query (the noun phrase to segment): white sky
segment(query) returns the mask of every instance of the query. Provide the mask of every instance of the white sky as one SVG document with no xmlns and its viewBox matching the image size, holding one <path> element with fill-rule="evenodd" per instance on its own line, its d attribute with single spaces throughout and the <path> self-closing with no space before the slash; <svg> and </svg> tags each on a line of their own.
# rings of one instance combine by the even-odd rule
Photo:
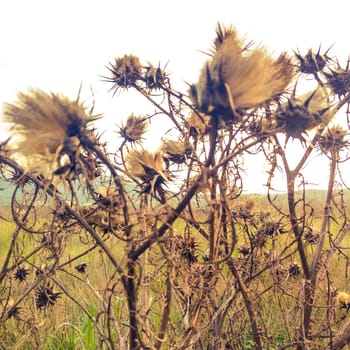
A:
<svg viewBox="0 0 350 350">
<path fill-rule="evenodd" d="M 80 84 L 84 84 L 84 96 L 90 96 L 90 86 L 95 93 L 96 111 L 105 113 L 103 128 L 115 131 L 116 125 L 131 112 L 141 113 L 144 107 L 140 99 L 128 93 L 113 97 L 108 93 L 109 85 L 101 82 L 100 75 L 109 75 L 105 66 L 117 56 L 132 53 L 139 56 L 142 61 L 166 65 L 176 86 L 183 87 L 182 81 L 195 82 L 206 56 L 199 52 L 209 48 L 214 37 L 214 29 L 217 22 L 236 25 L 240 34 L 258 43 L 262 43 L 276 53 L 300 49 L 302 53 L 309 48 L 318 49 L 320 42 L 325 51 L 334 43 L 329 55 L 336 55 L 343 65 L 350 53 L 349 24 L 350 2 L 342 0 L 296 0 L 292 1 L 270 0 L 217 0 L 213 1 L 181 0 L 174 1 L 158 0 L 59 0 L 13 0 L 0 2 L 0 103 L 14 101 L 17 92 L 24 91 L 29 87 L 36 87 L 62 93 L 75 98 Z M 250 177 L 250 188 L 259 187 L 259 181 Z M 254 162 L 254 173 L 262 172 L 260 164 Z M 0 137 L 5 137 L 2 128 Z M 319 164 L 314 167 L 319 172 Z"/>
</svg>

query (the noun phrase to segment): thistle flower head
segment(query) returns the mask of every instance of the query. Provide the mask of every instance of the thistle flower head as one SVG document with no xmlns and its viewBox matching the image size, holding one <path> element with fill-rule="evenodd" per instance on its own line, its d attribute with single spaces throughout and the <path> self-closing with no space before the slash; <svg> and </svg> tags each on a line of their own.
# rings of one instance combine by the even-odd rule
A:
<svg viewBox="0 0 350 350">
<path fill-rule="evenodd" d="M 267 54 L 266 50 L 262 48 L 258 48 L 246 55 L 240 56 L 232 55 L 230 45 L 223 45 L 217 57 L 213 58 L 212 73 L 213 77 L 217 76 L 225 86 L 228 95 L 232 100 L 233 108 L 245 108 L 258 107 L 267 101 L 284 92 L 292 77 L 292 65 L 286 54 L 281 54 L 276 61 Z"/>
<path fill-rule="evenodd" d="M 36 294 L 36 305 L 38 309 L 54 305 L 61 294 L 60 292 L 56 292 L 56 294 L 53 290 L 53 286 L 52 285 L 48 283 L 41 286 L 37 289 Z"/>
<path fill-rule="evenodd" d="M 191 154 L 192 150 L 192 146 L 189 143 L 172 140 L 165 140 L 163 143 L 163 147 L 164 157 L 165 159 L 178 164 L 184 163 L 187 157 Z"/>
<path fill-rule="evenodd" d="M 46 161 L 50 161 L 61 152 L 69 155 L 77 150 L 80 144 L 91 141 L 92 131 L 87 129 L 87 124 L 98 118 L 91 115 L 91 111 L 87 111 L 83 104 L 79 101 L 79 97 L 74 101 L 62 95 L 51 93 L 47 93 L 39 89 L 32 89 L 25 93 L 18 93 L 18 100 L 14 103 L 5 103 L 3 113 L 5 122 L 12 124 L 12 130 L 15 137 L 18 136 L 15 150 L 25 156 L 29 163 L 33 164 L 39 159 Z"/>
<path fill-rule="evenodd" d="M 27 269 L 23 267 L 20 267 L 16 270 L 15 275 L 15 279 L 21 282 L 25 280 L 27 277 L 29 273 L 28 269 Z"/>
<path fill-rule="evenodd" d="M 215 50 L 211 58 L 203 67 L 197 84 L 192 86 L 190 92 L 191 98 L 198 109 L 202 112 L 209 114 L 217 114 L 225 119 L 237 119 L 237 115 L 236 111 L 243 109 L 259 107 L 268 101 L 283 93 L 286 89 L 294 75 L 294 70 L 291 61 L 284 52 L 276 59 L 272 58 L 264 48 L 260 47 L 250 50 L 243 46 L 242 42 L 238 37 L 235 30 L 232 27 L 227 30 L 220 28 L 217 32 L 217 37 L 214 42 Z"/>
<path fill-rule="evenodd" d="M 251 239 L 251 246 L 253 247 L 262 248 L 265 246 L 267 239 L 266 233 L 262 230 L 258 230 L 255 235 L 252 235 L 250 239 Z"/>
<path fill-rule="evenodd" d="M 196 113 L 194 111 L 186 121 L 188 130 L 189 130 L 189 135 L 195 138 L 202 137 L 206 134 L 208 133 L 210 126 L 210 116 L 206 115 L 202 113 Z"/>
<path fill-rule="evenodd" d="M 321 46 L 319 49 L 317 53 L 314 53 L 312 49 L 309 49 L 307 53 L 303 56 L 299 52 L 295 52 L 295 55 L 298 61 L 298 65 L 299 69 L 300 72 L 306 74 L 315 74 L 323 70 L 330 59 L 327 55 L 329 50 L 329 49 L 323 54 L 320 53 Z"/>
<path fill-rule="evenodd" d="M 251 249 L 250 245 L 247 244 L 243 244 L 238 247 L 238 251 L 244 256 L 248 255 L 250 253 Z"/>
<path fill-rule="evenodd" d="M 19 319 L 20 313 L 22 308 L 18 306 L 18 303 L 15 303 L 13 299 L 11 298 L 10 297 L 7 301 L 7 308 L 8 306 L 7 312 L 7 316 L 9 319 L 13 317 L 13 318 L 18 319 Z"/>
<path fill-rule="evenodd" d="M 127 168 L 130 174 L 134 177 L 139 178 L 142 182 L 143 188 L 143 192 L 148 193 L 154 194 L 157 190 L 161 190 L 161 186 L 168 180 L 164 167 L 164 163 L 163 156 L 161 152 L 157 152 L 153 153 L 143 149 L 140 150 L 133 150 L 129 152 L 127 162 Z"/>
<path fill-rule="evenodd" d="M 277 127 L 281 127 L 287 136 L 287 142 L 290 137 L 299 139 L 303 141 L 303 134 L 307 134 L 307 131 L 312 129 L 320 125 L 327 124 L 335 114 L 335 111 L 331 107 L 328 101 L 328 99 L 323 90 L 317 89 L 310 94 L 309 93 L 298 98 L 294 96 L 288 100 L 288 102 L 279 106 L 275 116 L 276 117 Z"/>
<path fill-rule="evenodd" d="M 147 88 L 151 90 L 154 89 L 158 89 L 162 87 L 168 80 L 168 76 L 164 69 L 162 69 L 158 64 L 158 67 L 154 67 L 153 65 L 149 64 L 149 65 L 145 67 L 144 80 Z"/>
<path fill-rule="evenodd" d="M 298 276 L 301 274 L 301 269 L 299 264 L 294 262 L 292 263 L 290 263 L 288 267 L 288 272 L 289 276 L 297 277 Z"/>
<path fill-rule="evenodd" d="M 325 131 L 321 136 L 318 142 L 320 149 L 325 153 L 331 152 L 334 151 L 338 152 L 348 144 L 348 140 L 347 142 L 346 137 L 349 133 L 339 125 L 335 125 L 331 127 L 328 127 Z"/>
<path fill-rule="evenodd" d="M 87 272 L 87 263 L 81 263 L 77 265 L 76 264 L 75 268 L 78 272 L 83 274 Z"/>
<path fill-rule="evenodd" d="M 122 137 L 128 142 L 134 143 L 142 141 L 143 137 L 143 136 L 147 130 L 148 123 L 147 122 L 144 117 L 138 116 L 134 116 L 136 115 L 132 114 L 128 116 L 128 117 L 125 125 L 121 126 L 119 132 Z"/>
<path fill-rule="evenodd" d="M 310 244 L 314 244 L 318 242 L 320 237 L 321 236 L 317 233 L 314 233 L 312 229 L 313 228 L 309 228 L 304 234 L 304 239 L 306 243 Z"/>
<path fill-rule="evenodd" d="M 219 50 L 221 46 L 226 40 L 230 40 L 231 42 L 232 48 L 235 44 L 236 46 L 237 53 L 240 50 L 244 51 L 244 45 L 243 40 L 239 38 L 236 30 L 234 26 L 223 26 L 222 24 L 218 23 L 215 30 L 216 34 L 216 36 L 213 42 L 214 52 Z"/>
<path fill-rule="evenodd" d="M 103 186 L 101 186 L 98 191 L 96 200 L 101 207 L 106 208 L 110 208 L 118 207 L 121 201 L 120 195 L 118 191 L 114 188 L 107 187 Z"/>
<path fill-rule="evenodd" d="M 338 62 L 338 64 L 337 68 L 333 69 L 329 69 L 329 72 L 324 72 L 324 74 L 327 80 L 327 84 L 335 95 L 341 97 L 347 94 L 350 90 L 350 72 L 349 65 L 350 61 L 348 60 L 347 64 L 345 69 L 340 66 Z"/>
<path fill-rule="evenodd" d="M 115 58 L 115 62 L 109 65 L 108 69 L 112 75 L 111 77 L 105 77 L 106 81 L 113 83 L 113 86 L 111 90 L 117 91 L 120 89 L 127 89 L 134 86 L 136 82 L 142 78 L 142 68 L 141 63 L 138 57 L 133 55 L 124 55 L 123 57 L 119 57 Z"/>
<path fill-rule="evenodd" d="M 194 238 L 192 237 L 185 237 L 178 235 L 180 236 L 176 236 L 176 243 L 175 245 L 176 251 L 179 255 L 180 258 L 184 260 L 190 264 L 198 261 L 198 244 Z"/>
<path fill-rule="evenodd" d="M 285 232 L 282 227 L 279 221 L 271 221 L 271 220 L 263 223 L 263 224 L 258 231 L 267 236 L 271 236 L 279 234 Z"/>
<path fill-rule="evenodd" d="M 249 220 L 253 218 L 255 213 L 254 214 L 255 206 L 255 202 L 250 200 L 247 200 L 246 202 L 241 205 L 238 206 L 233 209 L 232 212 L 233 217 L 238 219 Z"/>
<path fill-rule="evenodd" d="M 9 319 L 13 317 L 14 318 L 18 319 L 20 315 L 21 309 L 21 307 L 15 306 L 11 306 L 8 311 L 7 314 L 7 316 Z"/>
</svg>

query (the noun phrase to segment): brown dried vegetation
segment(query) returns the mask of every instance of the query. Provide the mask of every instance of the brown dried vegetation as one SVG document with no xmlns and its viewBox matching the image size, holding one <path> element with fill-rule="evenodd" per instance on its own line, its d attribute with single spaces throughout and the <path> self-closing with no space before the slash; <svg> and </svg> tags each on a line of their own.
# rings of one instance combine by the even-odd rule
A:
<svg viewBox="0 0 350 350">
<path fill-rule="evenodd" d="M 159 349 L 339 349 L 349 341 L 348 295 L 337 292 L 347 288 L 349 239 L 349 220 L 341 167 L 348 159 L 348 112 L 341 107 L 349 107 L 348 65 L 344 70 L 326 54 L 309 50 L 305 56 L 297 52 L 294 58 L 282 53 L 275 59 L 261 46 L 245 45 L 234 28 L 220 25 L 217 29 L 211 56 L 202 68 L 198 82 L 191 86 L 188 97 L 172 88 L 169 76 L 160 65 L 142 64 L 138 57 L 131 55 L 116 58 L 108 68 L 113 92 L 134 89 L 147 98 L 157 111 L 146 119 L 156 124 L 160 114 L 170 122 L 170 137 L 165 139 L 156 152 L 150 152 L 143 144 L 147 123 L 144 117 L 129 116 L 115 133 L 121 137 L 116 149 L 111 150 L 101 142 L 93 123 L 96 116 L 79 101 L 34 89 L 20 94 L 17 102 L 5 104 L 4 119 L 13 125 L 11 140 L 0 145 L 0 180 L 11 192 L 8 208 L 0 213 L 0 223 L 9 223 L 10 237 L 0 261 L 0 348 L 18 348 L 24 340 L 38 348 L 45 348 L 45 336 L 55 329 L 54 320 L 60 314 L 61 326 L 74 325 L 76 315 L 87 318 L 94 328 L 97 348 L 122 350 Z M 242 195 L 245 188 L 242 159 L 263 154 L 268 165 L 266 180 L 267 197 L 263 205 Z M 328 159 L 328 184 L 323 205 L 311 202 L 303 172 L 312 156 Z M 298 96 L 295 83 L 305 77 L 315 79 L 317 90 Z M 289 137 L 303 144 L 299 162 L 292 168 L 289 157 L 293 142 L 288 142 Z M 281 171 L 285 175 L 285 196 L 274 191 L 274 182 Z M 339 115 L 344 117 L 341 127 L 332 122 Z M 76 314 L 67 315 L 67 309 L 74 309 Z"/>
</svg>

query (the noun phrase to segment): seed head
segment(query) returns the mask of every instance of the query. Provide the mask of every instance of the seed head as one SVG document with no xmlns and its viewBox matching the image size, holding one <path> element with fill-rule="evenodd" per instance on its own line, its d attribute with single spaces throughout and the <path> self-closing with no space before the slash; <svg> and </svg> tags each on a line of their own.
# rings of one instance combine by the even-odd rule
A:
<svg viewBox="0 0 350 350">
<path fill-rule="evenodd" d="M 289 99 L 287 103 L 280 105 L 275 115 L 277 127 L 282 129 L 287 136 L 286 143 L 290 137 L 299 139 L 304 142 L 304 134 L 307 135 L 307 131 L 312 129 L 318 126 L 327 124 L 334 115 L 335 111 L 331 109 L 331 107 L 327 99 L 322 91 L 316 89 L 314 92 L 304 95 L 297 99 L 293 96 Z"/>
<path fill-rule="evenodd" d="M 244 221 L 249 220 L 251 220 L 254 216 L 255 205 L 254 201 L 248 200 L 247 201 L 243 203 L 243 204 L 236 207 L 232 210 L 232 214 L 234 218 L 239 219 L 243 219 Z"/>
<path fill-rule="evenodd" d="M 284 92 L 294 75 L 293 65 L 287 55 L 283 53 L 276 59 L 272 58 L 263 47 L 259 47 L 252 50 L 248 50 L 243 45 L 236 32 L 232 27 L 226 30 L 220 27 L 217 33 L 217 37 L 214 42 L 215 50 L 211 58 L 204 66 L 201 71 L 198 83 L 192 86 L 190 90 L 190 94 L 193 101 L 197 108 L 202 112 L 209 114 L 217 114 L 226 119 L 235 119 L 239 118 L 238 110 L 258 107 Z"/>
<path fill-rule="evenodd" d="M 220 23 L 218 23 L 216 27 L 215 32 L 216 36 L 213 42 L 213 47 L 212 54 L 215 54 L 216 50 L 217 52 L 227 40 L 231 41 L 231 44 L 232 48 L 235 48 L 235 52 L 243 51 L 247 50 L 250 45 L 251 44 L 245 45 L 243 40 L 239 37 L 237 31 L 235 27 L 231 25 L 229 26 L 225 26 Z"/>
<path fill-rule="evenodd" d="M 335 95 L 339 97 L 341 97 L 347 94 L 350 90 L 350 74 L 349 63 L 349 59 L 347 63 L 345 70 L 338 64 L 337 68 L 333 69 L 329 69 L 329 72 L 323 72 L 323 73 L 327 80 L 327 84 Z"/>
<path fill-rule="evenodd" d="M 288 267 L 288 272 L 289 276 L 291 276 L 295 277 L 299 276 L 301 272 L 299 264 L 295 263 L 291 263 Z"/>
<path fill-rule="evenodd" d="M 207 134 L 210 128 L 210 116 L 200 113 L 200 114 L 193 112 L 187 120 L 187 126 L 189 130 L 189 135 L 197 139 L 198 137 L 202 137 L 206 134 Z"/>
<path fill-rule="evenodd" d="M 119 132 L 122 137 L 128 142 L 134 143 L 142 141 L 143 137 L 143 136 L 147 130 L 148 124 L 144 117 L 136 116 L 132 114 L 127 118 L 125 126 L 121 126 Z"/>
<path fill-rule="evenodd" d="M 105 77 L 106 81 L 113 83 L 112 89 L 116 92 L 120 89 L 127 89 L 134 86 L 138 80 L 142 79 L 142 68 L 141 63 L 138 57 L 133 55 L 125 55 L 122 57 L 115 58 L 115 62 L 109 65 L 108 69 L 112 75 L 111 77 Z"/>
<path fill-rule="evenodd" d="M 36 277 L 40 277 L 44 275 L 45 273 L 45 269 L 42 265 L 41 267 L 38 267 L 35 271 L 35 273 Z M 43 241 L 47 240 L 45 239 L 47 238 L 43 237 Z"/>
<path fill-rule="evenodd" d="M 187 157 L 191 154 L 192 150 L 192 146 L 189 143 L 172 140 L 165 140 L 163 143 L 163 147 L 164 157 L 165 159 L 175 163 L 180 164 L 184 163 Z"/>
<path fill-rule="evenodd" d="M 259 232 L 261 232 L 265 234 L 263 235 L 272 236 L 281 233 L 285 232 L 284 231 L 281 226 L 279 221 L 265 221 L 259 230 Z"/>
<path fill-rule="evenodd" d="M 97 192 L 97 196 L 96 200 L 101 207 L 111 209 L 119 207 L 121 200 L 119 193 L 115 188 L 111 188 L 103 186 L 101 186 Z"/>
<path fill-rule="evenodd" d="M 314 244 L 318 242 L 319 240 L 319 234 L 315 233 L 313 233 L 313 231 L 310 227 L 304 234 L 304 238 L 306 243 L 310 244 Z"/>
<path fill-rule="evenodd" d="M 16 270 L 15 275 L 15 279 L 21 282 L 24 281 L 29 273 L 28 270 L 29 272 L 29 270 L 23 267 L 20 267 Z"/>
<path fill-rule="evenodd" d="M 56 293 L 53 292 L 53 286 L 48 283 L 44 285 L 40 286 L 36 292 L 36 305 L 38 309 L 45 307 L 54 305 L 56 303 L 57 299 L 61 294 L 60 292 Z"/>
<path fill-rule="evenodd" d="M 55 158 L 59 154 L 66 154 L 69 156 L 76 152 L 80 145 L 91 141 L 92 137 L 92 131 L 87 129 L 87 124 L 98 117 L 91 114 L 79 100 L 79 97 L 74 101 L 60 94 L 47 93 L 39 89 L 32 89 L 25 93 L 19 93 L 17 102 L 11 103 L 5 103 L 3 113 L 5 122 L 11 123 L 14 137 L 16 141 L 15 150 L 26 158 L 28 165 L 34 168 L 38 167 L 38 160 L 42 161 L 40 165 L 44 166 Z M 75 147 L 71 147 L 74 143 Z"/>
<path fill-rule="evenodd" d="M 339 125 L 335 125 L 331 127 L 328 127 L 325 131 L 321 136 L 318 142 L 320 149 L 325 153 L 331 152 L 334 151 L 338 152 L 343 148 L 347 146 L 348 142 L 346 139 L 348 132 Z"/>
<path fill-rule="evenodd" d="M 330 59 L 327 55 L 329 49 L 323 54 L 320 53 L 321 46 L 319 49 L 317 53 L 314 53 L 312 49 L 309 49 L 307 53 L 303 56 L 298 52 L 295 52 L 295 55 L 298 61 L 299 70 L 301 73 L 310 74 L 316 74 L 324 69 L 326 65 Z"/>
<path fill-rule="evenodd" d="M 251 246 L 253 247 L 262 248 L 265 246 L 267 239 L 266 232 L 261 230 L 258 230 L 255 235 L 252 235 L 251 238 Z"/>
<path fill-rule="evenodd" d="M 10 298 L 7 303 L 8 309 L 7 313 L 7 317 L 10 318 L 14 317 L 15 319 L 19 319 L 19 316 L 21 309 L 22 308 L 17 305 L 19 304 L 15 304 L 13 299 Z"/>
<path fill-rule="evenodd" d="M 129 152 L 127 162 L 127 168 L 131 175 L 142 180 L 143 192 L 153 194 L 156 190 L 161 190 L 161 186 L 168 180 L 164 166 L 164 162 L 162 153 L 158 152 L 152 153 L 144 149 L 139 150 L 133 150 Z"/>
<path fill-rule="evenodd" d="M 238 249 L 240 253 L 244 256 L 248 255 L 250 253 L 251 249 L 249 245 L 247 244 L 242 244 Z"/>
<path fill-rule="evenodd" d="M 151 90 L 154 89 L 158 89 L 162 87 L 168 80 L 168 76 L 165 71 L 158 65 L 158 67 L 154 67 L 154 66 L 150 64 L 150 65 L 145 67 L 144 80 L 147 88 Z"/>
<path fill-rule="evenodd" d="M 176 250 L 180 257 L 180 258 L 185 260 L 186 261 L 191 264 L 192 263 L 197 262 L 198 258 L 198 244 L 196 241 L 193 237 L 189 237 L 177 236 L 176 246 Z"/>
<path fill-rule="evenodd" d="M 14 318 L 18 319 L 20 314 L 21 309 L 22 308 L 17 306 L 14 306 L 10 307 L 10 308 L 7 313 L 7 317 L 10 318 L 14 317 Z"/>
<path fill-rule="evenodd" d="M 77 265 L 76 264 L 75 268 L 79 273 L 83 273 L 82 274 L 87 272 L 87 263 L 81 263 Z"/>
</svg>

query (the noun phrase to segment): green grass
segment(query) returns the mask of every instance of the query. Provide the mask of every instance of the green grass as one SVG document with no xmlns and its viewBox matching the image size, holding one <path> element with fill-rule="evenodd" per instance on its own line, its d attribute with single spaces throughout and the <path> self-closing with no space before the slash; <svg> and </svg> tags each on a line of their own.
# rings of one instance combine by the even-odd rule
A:
<svg viewBox="0 0 350 350">
<path fill-rule="evenodd" d="M 76 326 L 69 323 L 62 323 L 56 327 L 55 332 L 51 334 L 46 343 L 44 347 L 48 350 L 64 350 L 87 349 L 85 340 L 84 339 L 84 335 L 81 329 Z"/>
</svg>

